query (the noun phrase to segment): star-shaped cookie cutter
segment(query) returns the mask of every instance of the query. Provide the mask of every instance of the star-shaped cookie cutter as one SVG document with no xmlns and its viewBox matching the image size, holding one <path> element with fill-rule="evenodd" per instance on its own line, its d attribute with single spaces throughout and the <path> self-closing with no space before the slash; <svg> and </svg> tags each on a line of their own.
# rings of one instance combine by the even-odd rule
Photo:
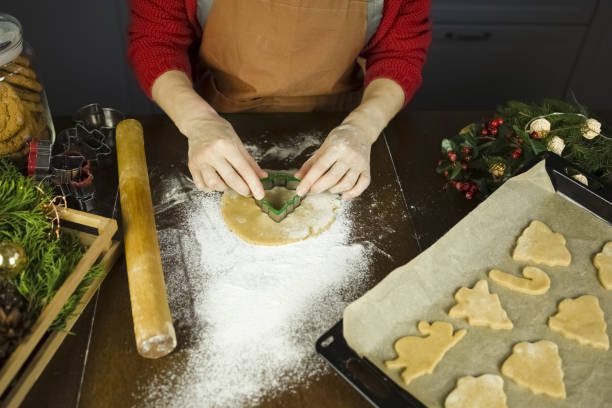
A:
<svg viewBox="0 0 612 408">
<path fill-rule="evenodd" d="M 261 208 L 262 212 L 266 213 L 270 218 L 276 222 L 280 222 L 296 209 L 301 203 L 302 199 L 299 195 L 295 194 L 291 199 L 283 205 L 280 209 L 276 209 L 269 201 L 264 199 L 260 200 L 255 200 L 256 204 Z M 268 177 L 261 179 L 265 191 L 266 190 L 270 190 L 276 187 L 283 187 L 289 190 L 295 190 L 300 181 L 301 180 L 285 173 L 269 173 Z"/>
</svg>

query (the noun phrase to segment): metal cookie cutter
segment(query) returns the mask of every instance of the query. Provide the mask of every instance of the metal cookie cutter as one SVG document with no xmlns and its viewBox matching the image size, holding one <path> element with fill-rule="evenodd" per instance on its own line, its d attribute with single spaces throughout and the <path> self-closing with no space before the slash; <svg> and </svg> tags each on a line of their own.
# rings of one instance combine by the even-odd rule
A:
<svg viewBox="0 0 612 408">
<path fill-rule="evenodd" d="M 261 208 L 262 212 L 266 213 L 270 218 L 276 222 L 282 221 L 286 216 L 294 211 L 300 204 L 302 199 L 303 198 L 296 194 L 278 210 L 268 201 L 264 199 L 260 200 L 255 200 L 256 204 Z M 269 173 L 268 177 L 261 179 L 265 191 L 266 190 L 270 190 L 276 187 L 283 187 L 289 190 L 295 190 L 300 181 L 300 180 L 286 173 Z"/>
</svg>

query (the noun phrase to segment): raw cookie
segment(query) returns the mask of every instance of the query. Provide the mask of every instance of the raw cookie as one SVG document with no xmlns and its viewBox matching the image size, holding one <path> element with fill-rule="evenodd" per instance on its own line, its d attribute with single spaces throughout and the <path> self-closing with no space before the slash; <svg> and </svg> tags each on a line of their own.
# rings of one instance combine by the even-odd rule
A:
<svg viewBox="0 0 612 408">
<path fill-rule="evenodd" d="M 489 272 L 489 279 L 498 284 L 512 290 L 531 295 L 539 295 L 548 292 L 550 285 L 550 279 L 546 273 L 539 268 L 531 266 L 523 268 L 522 272 L 523 278 L 518 277 L 500 270 L 494 269 Z"/>
<path fill-rule="evenodd" d="M 568 339 L 576 340 L 582 345 L 589 345 L 593 347 L 608 350 L 609 348 L 609 339 L 606 333 L 607 324 L 604 319 L 604 314 L 599 304 L 597 297 L 590 295 L 586 295 L 573 299 L 568 298 L 559 303 L 557 314 L 549 318 L 548 325 L 551 330 L 558 332 Z"/>
<path fill-rule="evenodd" d="M 19 130 L 23 128 L 24 124 L 24 110 L 23 105 L 11 86 L 5 83 L 0 82 L 0 143 L 14 137 Z"/>
<path fill-rule="evenodd" d="M 599 279 L 601 283 L 605 289 L 612 290 L 612 241 L 605 244 L 601 252 L 595 255 L 593 262 L 594 266 L 598 269 L 598 273 Z"/>
<path fill-rule="evenodd" d="M 517 244 L 512 256 L 514 260 L 525 262 L 533 262 L 550 266 L 568 266 L 571 261 L 571 255 L 565 245 L 566 241 L 565 237 L 561 234 L 552 232 L 548 226 L 540 221 L 534 219 L 517 240 Z"/>
<path fill-rule="evenodd" d="M 272 220 L 256 204 L 253 198 L 244 197 L 233 191 L 229 190 L 222 195 L 222 216 L 228 227 L 237 235 L 246 242 L 257 245 L 278 246 L 302 240 L 319 234 L 329 228 L 335 220 L 337 211 L 341 204 L 337 195 L 326 193 L 306 196 L 295 210 L 279 223 Z M 295 195 L 295 191 L 276 186 L 274 189 L 266 191 L 266 199 L 273 203 L 278 202 L 285 202 Z"/>
<path fill-rule="evenodd" d="M 456 388 L 448 395 L 445 401 L 445 408 L 507 408 L 507 398 L 503 388 L 503 380 L 500 375 L 486 374 L 479 377 L 466 376 L 458 379 Z"/>
<path fill-rule="evenodd" d="M 512 354 L 504 362 L 501 368 L 502 374 L 510 378 L 519 385 L 529 388 L 534 394 L 545 394 L 555 398 L 565 398 L 566 394 L 563 376 L 562 362 L 558 352 L 558 348 L 556 344 L 547 340 L 542 340 L 534 343 L 524 342 L 516 344 L 513 348 Z"/>
<path fill-rule="evenodd" d="M 390 360 L 385 362 L 386 368 L 393 369 L 405 368 L 401 374 L 403 381 L 407 385 L 415 378 L 427 373 L 431 374 L 446 352 L 461 340 L 466 333 L 466 329 L 458 330 L 453 334 L 454 327 L 449 323 L 438 321 L 433 322 L 430 326 L 429 322 L 421 321 L 417 324 L 419 332 L 428 337 L 407 336 L 399 339 L 394 343 L 394 348 L 398 356 L 395 360 Z"/>
<path fill-rule="evenodd" d="M 476 283 L 473 289 L 463 287 L 459 289 L 455 295 L 456 305 L 451 308 L 448 315 L 453 318 L 467 318 L 469 324 L 473 326 L 487 326 L 493 329 L 500 329 L 509 330 L 513 328 L 513 324 L 509 319 L 505 311 L 502 307 L 499 298 L 497 294 L 490 294 L 488 288 L 488 284 L 486 280 L 481 280 Z"/>
</svg>

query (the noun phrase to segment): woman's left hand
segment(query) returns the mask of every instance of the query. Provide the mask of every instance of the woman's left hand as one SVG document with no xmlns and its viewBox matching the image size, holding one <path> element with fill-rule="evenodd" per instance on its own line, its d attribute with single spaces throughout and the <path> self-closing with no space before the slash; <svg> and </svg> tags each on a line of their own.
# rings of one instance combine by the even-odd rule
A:
<svg viewBox="0 0 612 408">
<path fill-rule="evenodd" d="M 373 130 L 360 125 L 346 122 L 331 131 L 319 149 L 303 165 L 294 177 L 302 179 L 297 188 L 297 194 L 303 196 L 310 192 L 315 194 L 327 191 L 334 193 L 342 193 L 343 200 L 350 200 L 360 195 L 368 186 L 370 182 L 370 158 L 371 146 L 378 136 Z"/>
</svg>

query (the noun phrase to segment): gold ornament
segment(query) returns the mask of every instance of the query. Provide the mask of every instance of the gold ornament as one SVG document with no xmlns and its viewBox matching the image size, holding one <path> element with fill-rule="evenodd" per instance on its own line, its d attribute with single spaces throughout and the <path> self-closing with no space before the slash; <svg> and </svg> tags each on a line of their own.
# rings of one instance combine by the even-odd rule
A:
<svg viewBox="0 0 612 408">
<path fill-rule="evenodd" d="M 573 178 L 583 184 L 588 186 L 588 179 L 583 174 L 579 173 L 572 176 L 572 178 Z"/>
<path fill-rule="evenodd" d="M 587 118 L 585 125 L 582 130 L 582 133 L 585 138 L 590 140 L 591 139 L 595 138 L 597 136 L 601 133 L 601 123 L 595 119 L 591 118 L 589 118 L 588 120 Z"/>
<path fill-rule="evenodd" d="M 565 143 L 563 139 L 557 136 L 553 136 L 548 142 L 547 147 L 548 150 L 560 156 L 565 147 Z"/>
<path fill-rule="evenodd" d="M 27 257 L 23 248 L 18 244 L 10 242 L 0 243 L 0 275 L 4 277 L 14 277 L 21 273 L 25 267 L 27 262 Z"/>
<path fill-rule="evenodd" d="M 532 121 L 529 126 L 529 133 L 531 133 L 536 132 L 538 136 L 537 139 L 543 138 L 546 134 L 548 132 L 551 130 L 551 123 L 547 120 L 543 118 L 539 118 Z"/>
<path fill-rule="evenodd" d="M 489 172 L 495 177 L 502 177 L 505 172 L 506 168 L 506 164 L 501 162 L 495 162 L 497 163 L 492 163 L 489 168 Z"/>
</svg>

